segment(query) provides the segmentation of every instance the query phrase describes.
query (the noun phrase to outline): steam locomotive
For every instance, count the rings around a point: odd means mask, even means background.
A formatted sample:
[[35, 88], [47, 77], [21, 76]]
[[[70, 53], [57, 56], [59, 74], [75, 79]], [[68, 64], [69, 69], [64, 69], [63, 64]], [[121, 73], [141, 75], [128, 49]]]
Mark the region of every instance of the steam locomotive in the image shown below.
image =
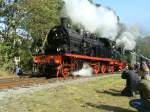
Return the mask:
[[93, 74], [97, 75], [99, 72], [104, 73], [108, 72], [112, 73], [115, 71], [119, 71], [123, 69], [125, 65], [126, 62], [123, 61], [123, 57], [124, 53], [123, 47], [117, 46], [115, 42], [110, 40], [106, 38], [99, 37], [94, 34], [92, 34], [88, 32], [77, 29], [76, 30], [69, 27], [66, 23], [66, 19], [62, 17], [61, 21], [61, 25], [55, 27], [51, 29], [47, 37], [47, 45], [45, 46], [44, 53], [42, 54], [34, 55], [33, 58], [33, 72], [34, 74], [38, 72], [39, 73], [43, 74], [49, 77], [52, 75], [58, 76], [62, 76], [65, 78], [73, 71], [78, 70], [82, 68], [83, 63], [89, 63], [89, 64], [93, 69]]

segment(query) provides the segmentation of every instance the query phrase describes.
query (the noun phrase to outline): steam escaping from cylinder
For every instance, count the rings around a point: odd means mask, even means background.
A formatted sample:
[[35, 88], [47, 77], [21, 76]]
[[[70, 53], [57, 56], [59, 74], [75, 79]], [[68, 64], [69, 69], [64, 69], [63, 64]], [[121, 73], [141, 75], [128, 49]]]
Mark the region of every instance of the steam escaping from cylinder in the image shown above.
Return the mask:
[[92, 33], [97, 33], [100, 37], [104, 37], [108, 38], [112, 40], [114, 40], [117, 35], [118, 31], [118, 18], [114, 12], [109, 8], [108, 8], [101, 6], [97, 6], [94, 4], [93, 4], [87, 0], [63, 0], [65, 4], [63, 10], [64, 15], [70, 18], [74, 24], [83, 26], [85, 29], [86, 30], [91, 32]]
[[81, 70], [74, 71], [72, 74], [74, 76], [79, 76], [88, 77], [92, 76], [93, 71], [92, 67], [89, 67], [91, 66], [87, 63], [83, 63], [83, 66]]

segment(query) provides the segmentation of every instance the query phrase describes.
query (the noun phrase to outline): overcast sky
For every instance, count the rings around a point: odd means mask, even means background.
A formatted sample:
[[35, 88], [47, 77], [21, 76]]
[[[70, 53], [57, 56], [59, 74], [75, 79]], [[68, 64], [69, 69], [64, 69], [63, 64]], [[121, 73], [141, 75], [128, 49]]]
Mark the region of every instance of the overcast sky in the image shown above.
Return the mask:
[[120, 18], [120, 21], [126, 24], [127, 25], [137, 25], [141, 28], [142, 32], [147, 33], [145, 34], [150, 34], [150, 0], [94, 0], [95, 3], [98, 3], [102, 5], [107, 6], [113, 9], [117, 14]]

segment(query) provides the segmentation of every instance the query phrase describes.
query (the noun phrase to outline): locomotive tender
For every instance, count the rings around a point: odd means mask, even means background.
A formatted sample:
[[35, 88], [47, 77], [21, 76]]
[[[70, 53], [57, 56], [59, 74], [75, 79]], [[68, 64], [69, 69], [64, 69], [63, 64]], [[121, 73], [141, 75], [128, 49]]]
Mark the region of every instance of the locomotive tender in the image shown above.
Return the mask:
[[71, 71], [73, 71], [81, 69], [84, 62], [89, 63], [89, 64], [93, 69], [93, 74], [97, 75], [99, 72], [104, 73], [108, 72], [113, 73], [114, 71], [118, 71], [123, 69], [126, 63], [122, 61], [122, 59], [123, 51], [121, 47], [116, 46], [115, 42], [112, 41], [106, 38], [102, 38], [98, 37], [95, 35], [88, 32], [83, 31], [85, 32], [79, 30], [79, 29], [75, 30], [71, 28], [69, 28], [66, 23], [65, 25], [65, 20], [64, 17], [61, 21], [61, 25], [53, 28], [50, 31], [47, 38], [47, 44], [45, 47], [45, 53], [43, 54], [34, 55], [33, 58], [33, 73], [39, 72], [49, 77], [53, 74], [54, 75], [58, 77], [58, 76], [62, 76], [65, 78], [68, 76]]

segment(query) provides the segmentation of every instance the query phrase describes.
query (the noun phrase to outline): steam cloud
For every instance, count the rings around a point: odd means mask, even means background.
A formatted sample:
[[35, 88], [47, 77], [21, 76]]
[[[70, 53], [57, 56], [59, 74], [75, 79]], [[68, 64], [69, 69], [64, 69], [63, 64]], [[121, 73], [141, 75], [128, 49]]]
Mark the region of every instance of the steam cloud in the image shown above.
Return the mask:
[[93, 71], [92, 67], [89, 67], [91, 66], [87, 63], [83, 63], [83, 66], [81, 70], [75, 71], [71, 74], [74, 76], [85, 76], [83, 77], [87, 76], [90, 77], [88, 76], [92, 76]]
[[[125, 31], [121, 31], [121, 34], [119, 30], [119, 22], [117, 17], [115, 13], [109, 8], [108, 8], [101, 6], [96, 6], [96, 5], [91, 3], [87, 0], [63, 0], [65, 4], [63, 10], [63, 14], [71, 19], [73, 23], [74, 24], [83, 26], [85, 29], [86, 30], [92, 32], [90, 33], [95, 33], [99, 35], [101, 37], [109, 38], [111, 40], [116, 40], [117, 44], [123, 44], [125, 48], [125, 49], [130, 50], [134, 49], [136, 45], [136, 41], [135, 43], [136, 38], [134, 37], [137, 35], [132, 34], [132, 33], [125, 29]], [[120, 33], [120, 36], [118, 38], [118, 33]], [[117, 36], [117, 39], [116, 38]]]
[[135, 48], [136, 44], [135, 37], [129, 32], [123, 32], [120, 37], [120, 38], [116, 40], [116, 43], [119, 45], [123, 45], [124, 47], [124, 49], [129, 50], [131, 50]]
[[121, 34], [117, 40], [116, 41], [117, 45], [123, 45], [124, 47], [124, 49], [129, 50], [133, 50], [136, 46], [136, 41], [137, 37], [141, 36], [140, 35], [140, 33], [138, 27], [138, 26], [135, 25], [129, 28], [124, 28], [124, 30], [122, 30], [120, 34]]
[[118, 21], [117, 17], [113, 11], [107, 8], [101, 7], [103, 6], [97, 7], [96, 5], [92, 4], [87, 0], [63, 0], [65, 3], [64, 9], [63, 9], [65, 14], [71, 19], [74, 24], [79, 24], [83, 26], [84, 26], [85, 29], [93, 33], [95, 33], [99, 34], [99, 36], [105, 37], [110, 39], [113, 40], [116, 36], [118, 32]]

